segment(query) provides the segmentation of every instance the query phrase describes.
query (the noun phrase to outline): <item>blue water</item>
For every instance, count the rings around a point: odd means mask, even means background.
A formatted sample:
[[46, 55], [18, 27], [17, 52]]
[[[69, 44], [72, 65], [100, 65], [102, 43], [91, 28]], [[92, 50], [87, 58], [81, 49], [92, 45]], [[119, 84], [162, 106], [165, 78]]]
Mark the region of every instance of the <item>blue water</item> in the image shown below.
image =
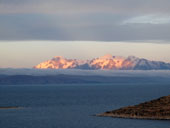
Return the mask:
[[103, 84], [81, 84], [77, 85], [71, 84], [73, 85], [22, 85], [0, 86], [0, 106], [19, 106], [24, 107], [19, 109], [0, 109], [0, 128], [170, 128], [170, 121], [150, 120], [124, 119], [118, 118], [103, 117], [99, 117], [91, 116], [94, 114], [101, 113], [110, 110], [119, 108], [124, 106], [137, 104], [142, 102], [170, 94], [170, 84], [149, 84], [141, 85], [137, 84], [132, 85], [124, 84], [117, 84], [113, 85]]

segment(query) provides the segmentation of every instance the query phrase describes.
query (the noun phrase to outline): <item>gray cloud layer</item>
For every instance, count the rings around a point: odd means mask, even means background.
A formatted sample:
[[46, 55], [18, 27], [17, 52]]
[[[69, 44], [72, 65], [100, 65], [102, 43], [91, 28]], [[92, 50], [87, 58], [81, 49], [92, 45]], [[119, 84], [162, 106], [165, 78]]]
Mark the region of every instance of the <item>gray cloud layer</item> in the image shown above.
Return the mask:
[[165, 77], [169, 78], [170, 76], [170, 71], [168, 70], [152, 70], [148, 71], [140, 70], [88, 70], [70, 69], [56, 69], [58, 70], [50, 69], [29, 69], [31, 68], [25, 69], [20, 69], [0, 68], [0, 75], [29, 75], [38, 76], [55, 75], [61, 74], [70, 75], [75, 75], [92, 76], [121, 76], [138, 77]]
[[170, 22], [169, 18], [170, 12], [170, 0], [141, 0], [143, 1], [135, 0], [70, 0], [61, 0], [63, 1], [55, 0], [1, 0], [0, 3], [0, 39], [3, 40], [89, 40], [118, 41], [141, 40], [164, 40], [169, 41], [170, 37], [168, 33], [170, 33]]
[[128, 14], [134, 13], [132, 14], [138, 13], [142, 14], [147, 13], [165, 13], [169, 14], [170, 8], [169, 9], [170, 1], [168, 0], [141, 0], [143, 1], [137, 0], [61, 0], [34, 0], [1, 0], [0, 3], [1, 13], [33, 13], [62, 13], [60, 14], [69, 13], [96, 13], [103, 13], [101, 12], [110, 13], [130, 13]]

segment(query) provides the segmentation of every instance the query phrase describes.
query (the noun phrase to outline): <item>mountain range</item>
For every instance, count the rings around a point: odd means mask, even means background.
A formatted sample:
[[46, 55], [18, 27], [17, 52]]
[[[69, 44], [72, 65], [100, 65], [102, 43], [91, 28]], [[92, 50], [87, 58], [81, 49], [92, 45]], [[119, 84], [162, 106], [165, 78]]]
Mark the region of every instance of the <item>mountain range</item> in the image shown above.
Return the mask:
[[32, 68], [41, 69], [78, 69], [95, 70], [99, 69], [114, 70], [163, 70], [170, 69], [170, 63], [166, 63], [161, 61], [153, 61], [142, 58], [140, 58], [133, 56], [126, 57], [114, 56], [113, 56], [109, 54], [98, 58], [95, 58], [91, 60], [83, 60], [71, 59], [67, 59], [61, 56], [56, 56], [50, 60], [48, 60], [37, 65]]

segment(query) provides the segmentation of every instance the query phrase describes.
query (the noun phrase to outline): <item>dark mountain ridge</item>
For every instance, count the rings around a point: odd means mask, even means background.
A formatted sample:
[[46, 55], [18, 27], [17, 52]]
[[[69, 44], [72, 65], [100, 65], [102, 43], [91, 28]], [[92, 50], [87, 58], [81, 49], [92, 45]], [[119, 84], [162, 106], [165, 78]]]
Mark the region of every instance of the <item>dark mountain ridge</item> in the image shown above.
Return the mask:
[[55, 84], [80, 83], [169, 83], [170, 81], [170, 80], [168, 77], [150, 76], [152, 77], [144, 76], [99, 76], [73, 75], [67, 75], [62, 74], [58, 75], [50, 75], [42, 76], [24, 75], [0, 75], [0, 85], [6, 85], [29, 84]]

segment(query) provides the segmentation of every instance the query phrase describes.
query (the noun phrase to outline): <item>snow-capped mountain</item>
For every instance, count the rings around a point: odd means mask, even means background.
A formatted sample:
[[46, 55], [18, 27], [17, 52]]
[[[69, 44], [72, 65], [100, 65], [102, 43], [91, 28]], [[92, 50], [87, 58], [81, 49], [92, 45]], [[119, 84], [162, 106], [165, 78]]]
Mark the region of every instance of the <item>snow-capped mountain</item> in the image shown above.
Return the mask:
[[43, 62], [34, 67], [34, 68], [43, 69], [51, 68], [52, 69], [63, 69], [74, 68], [78, 66], [79, 64], [77, 60], [70, 59], [66, 59], [61, 56], [56, 56], [50, 60]]
[[132, 56], [126, 57], [128, 58], [118, 56], [106, 55], [104, 56], [90, 60], [85, 60], [69, 59], [63, 58], [65, 57], [57, 56], [55, 57], [50, 60], [48, 60], [39, 64], [35, 66], [34, 67], [34, 68], [41, 69], [49, 69], [47, 68], [56, 69], [95, 69], [105, 69], [112, 70], [116, 69], [125, 70], [155, 70], [170, 69], [170, 63], [167, 63], [159, 61], [152, 61], [145, 59], [143, 59]]

